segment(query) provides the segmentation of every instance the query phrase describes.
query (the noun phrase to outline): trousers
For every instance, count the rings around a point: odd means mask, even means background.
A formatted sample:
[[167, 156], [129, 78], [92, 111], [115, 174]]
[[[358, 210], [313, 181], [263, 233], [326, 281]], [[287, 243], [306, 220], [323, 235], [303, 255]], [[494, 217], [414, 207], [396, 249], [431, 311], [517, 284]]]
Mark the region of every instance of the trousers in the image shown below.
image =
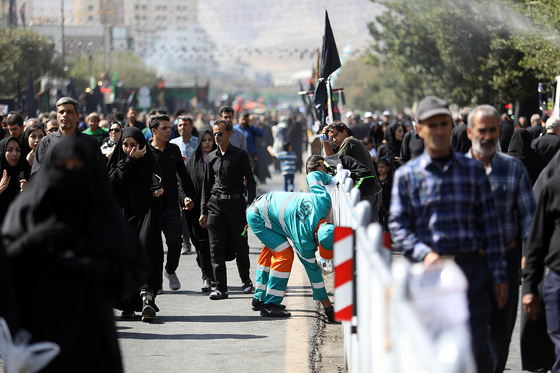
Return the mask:
[[249, 250], [247, 236], [242, 235], [247, 224], [245, 215], [246, 203], [244, 199], [231, 199], [233, 200], [220, 199], [215, 196], [211, 196], [207, 204], [208, 210], [207, 226], [208, 230], [210, 245], [210, 254], [214, 278], [217, 284], [217, 290], [223, 292], [227, 292], [228, 287], [227, 282], [226, 263], [226, 249], [233, 250], [236, 254], [236, 261], [239, 275], [243, 283], [249, 282], [250, 278], [249, 269], [250, 271]]

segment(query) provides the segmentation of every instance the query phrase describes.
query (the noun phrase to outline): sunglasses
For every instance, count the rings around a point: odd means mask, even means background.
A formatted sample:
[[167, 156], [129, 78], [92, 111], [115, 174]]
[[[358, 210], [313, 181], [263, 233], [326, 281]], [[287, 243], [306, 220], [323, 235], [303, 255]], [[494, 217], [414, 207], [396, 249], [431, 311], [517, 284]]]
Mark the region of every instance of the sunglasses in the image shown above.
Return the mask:
[[115, 129], [110, 129], [110, 133], [111, 132], [119, 133], [121, 131], [120, 128], [113, 128]]
[[216, 132], [218, 133], [213, 133], [214, 138], [215, 137], [219, 137], [218, 138], [223, 136], [225, 134], [221, 132]]

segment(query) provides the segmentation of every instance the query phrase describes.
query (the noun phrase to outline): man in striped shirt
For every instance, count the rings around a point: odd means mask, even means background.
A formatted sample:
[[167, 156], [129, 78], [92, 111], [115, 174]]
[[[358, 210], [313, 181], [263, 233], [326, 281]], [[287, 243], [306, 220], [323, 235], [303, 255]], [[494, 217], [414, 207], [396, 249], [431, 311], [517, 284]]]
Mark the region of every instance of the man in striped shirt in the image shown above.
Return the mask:
[[452, 258], [463, 271], [469, 284], [468, 294], [473, 350], [479, 372], [492, 372], [492, 362], [488, 348], [488, 327], [491, 308], [490, 292], [492, 284], [498, 307], [503, 307], [507, 299], [506, 264], [504, 258], [504, 245], [489, 183], [483, 167], [479, 162], [452, 151], [450, 147], [450, 137], [453, 126], [452, 116], [446, 101], [433, 96], [429, 96], [420, 101], [417, 110], [417, 132], [424, 141], [425, 149], [423, 154], [400, 167], [395, 174], [390, 212], [390, 227], [394, 244], [412, 261], [423, 262], [427, 266], [445, 257]]

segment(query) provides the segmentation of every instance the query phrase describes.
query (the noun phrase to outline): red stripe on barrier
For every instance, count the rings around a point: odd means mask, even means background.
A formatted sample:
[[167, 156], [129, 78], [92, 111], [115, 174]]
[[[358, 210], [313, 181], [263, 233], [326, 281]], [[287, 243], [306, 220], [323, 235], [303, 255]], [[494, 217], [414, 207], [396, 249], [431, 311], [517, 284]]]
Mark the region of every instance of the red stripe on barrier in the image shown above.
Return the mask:
[[352, 280], [353, 269], [352, 260], [349, 260], [343, 263], [342, 263], [334, 268], [335, 277], [334, 278], [334, 284], [335, 288], [348, 282]]
[[391, 250], [392, 239], [391, 238], [391, 233], [389, 232], [384, 232], [382, 236], [383, 240], [383, 247], [384, 247], [389, 250]]
[[336, 312], [335, 313], [335, 320], [340, 321], [351, 321], [352, 315], [352, 305], [349, 306]]
[[352, 235], [353, 231], [352, 228], [346, 227], [335, 227], [334, 232], [334, 242], [336, 242], [342, 240], [351, 235]]

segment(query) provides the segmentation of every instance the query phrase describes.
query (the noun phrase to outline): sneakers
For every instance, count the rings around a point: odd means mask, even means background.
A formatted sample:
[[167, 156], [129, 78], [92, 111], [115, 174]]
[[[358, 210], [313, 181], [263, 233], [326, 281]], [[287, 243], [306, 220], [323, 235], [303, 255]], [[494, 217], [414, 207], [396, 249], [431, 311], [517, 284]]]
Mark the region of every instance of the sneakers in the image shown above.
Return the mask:
[[251, 280], [250, 279], [247, 281], [242, 283], [242, 289], [245, 294], [249, 294], [253, 292], [253, 284]]
[[266, 317], [286, 318], [291, 316], [291, 313], [282, 308], [281, 306], [273, 304], [266, 304], [266, 303], [262, 305], [260, 312], [261, 316]]
[[164, 268], [164, 273], [165, 277], [169, 280], [169, 286], [171, 290], [179, 290], [181, 286], [181, 284], [176, 274], [169, 274]]
[[121, 318], [124, 319], [134, 319], [135, 317], [135, 312], [132, 310], [123, 310], [121, 314]]
[[192, 250], [190, 245], [188, 246], [184, 245], [182, 246], [181, 255], [188, 255], [192, 254]]
[[203, 283], [201, 287], [201, 291], [204, 292], [211, 292], [212, 288], [210, 280], [206, 279], [203, 279]]
[[218, 290], [216, 290], [212, 292], [209, 297], [212, 300], [216, 300], [227, 299], [228, 297], [228, 293], [226, 292], [222, 292]]
[[[260, 311], [264, 302], [257, 300], [259, 299], [253, 298], [252, 301], [252, 306], [254, 311]], [[280, 309], [285, 310], [286, 308], [286, 306], [281, 304], [282, 305], [277, 305]]]
[[150, 323], [154, 320], [156, 315], [156, 311], [153, 304], [153, 300], [148, 300], [147, 298], [143, 300], [142, 317], [142, 321]]

